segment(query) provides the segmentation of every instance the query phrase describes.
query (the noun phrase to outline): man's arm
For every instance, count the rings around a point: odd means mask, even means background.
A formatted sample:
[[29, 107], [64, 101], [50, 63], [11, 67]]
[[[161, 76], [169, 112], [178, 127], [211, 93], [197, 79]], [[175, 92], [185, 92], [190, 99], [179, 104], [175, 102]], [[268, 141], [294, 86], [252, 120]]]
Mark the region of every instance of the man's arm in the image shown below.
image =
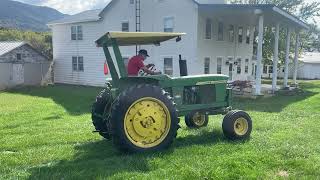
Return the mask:
[[153, 66], [156, 66], [153, 64], [149, 64], [145, 66], [148, 68], [148, 69]]

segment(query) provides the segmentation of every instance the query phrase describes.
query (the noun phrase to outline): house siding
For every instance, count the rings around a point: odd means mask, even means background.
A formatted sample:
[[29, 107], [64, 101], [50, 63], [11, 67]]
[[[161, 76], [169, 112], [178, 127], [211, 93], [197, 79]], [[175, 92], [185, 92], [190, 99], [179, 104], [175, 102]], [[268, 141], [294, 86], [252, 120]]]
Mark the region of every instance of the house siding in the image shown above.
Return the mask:
[[[134, 5], [129, 5], [129, 1], [120, 0], [111, 4], [108, 10], [102, 14], [103, 21], [80, 23], [61, 25], [56, 25], [52, 27], [53, 33], [53, 49], [55, 76], [55, 82], [58, 83], [74, 84], [79, 85], [104, 86], [106, 78], [110, 78], [110, 75], [104, 75], [103, 66], [105, 59], [103, 49], [96, 47], [95, 41], [104, 34], [109, 31], [121, 31], [121, 21], [129, 21], [129, 30], [131, 31], [135, 28], [133, 16], [134, 14]], [[74, 72], [72, 69], [72, 56], [82, 56], [84, 60], [84, 72]], [[76, 25], [81, 25], [83, 32], [83, 40], [71, 40], [71, 27]], [[121, 51], [123, 52], [123, 56], [135, 54], [135, 48], [120, 47]], [[131, 6], [133, 10], [122, 11], [124, 7], [128, 8]], [[131, 49], [130, 53], [126, 53], [129, 49]]]
[[[210, 57], [210, 73], [217, 73], [217, 58], [222, 57], [222, 73], [229, 76], [229, 68], [226, 63], [228, 57], [235, 59], [242, 58], [241, 69], [241, 74], [237, 74], [236, 67], [234, 65], [233, 76], [233, 80], [249, 80], [252, 75], [253, 33], [253, 25], [248, 23], [244, 20], [236, 20], [232, 17], [224, 18], [224, 14], [199, 10], [199, 6], [192, 0], [177, 0], [173, 1], [165, 0], [161, 1], [157, 0], [141, 0], [141, 31], [164, 32], [164, 18], [170, 17], [174, 17], [174, 32], [186, 32], [186, 34], [179, 43], [172, 40], [162, 43], [160, 47], [150, 46], [139, 47], [148, 50], [150, 56], [145, 63], [152, 63], [156, 65], [157, 69], [163, 72], [164, 68], [164, 58], [169, 57], [173, 59], [173, 76], [179, 76], [179, 54], [181, 54], [183, 59], [187, 59], [188, 71], [189, 75], [198, 75], [204, 73], [204, 58]], [[135, 5], [126, 0], [118, 0], [110, 4], [107, 9], [101, 15], [101, 21], [60, 25], [55, 25], [52, 27], [53, 33], [53, 41], [55, 68], [55, 82], [60, 83], [99, 86], [105, 85], [105, 79], [111, 77], [103, 75], [103, 64], [105, 60], [104, 54], [102, 48], [97, 48], [94, 43], [100, 36], [109, 31], [121, 31], [121, 26], [122, 22], [129, 22], [129, 31], [135, 31]], [[84, 59], [84, 72], [72, 72], [72, 56], [82, 56]], [[81, 25], [83, 30], [83, 40], [73, 41], [72, 42], [70, 28], [76, 25]], [[209, 17], [213, 20], [213, 29], [212, 40], [204, 40], [205, 24], [205, 19]], [[135, 47], [120, 47], [123, 57], [129, 58], [135, 55], [136, 51]], [[224, 27], [224, 41], [217, 41], [218, 21], [223, 18]], [[235, 39], [233, 43], [228, 41], [228, 27], [231, 23], [235, 27], [234, 36]], [[238, 37], [237, 34], [239, 26], [243, 27], [243, 41], [240, 45], [237, 41]], [[251, 31], [250, 44], [246, 44], [245, 33], [248, 27]], [[245, 73], [245, 59], [249, 59], [248, 66], [248, 73]]]
[[[148, 3], [144, 3], [142, 7], [145, 11], [143, 17], [146, 17], [142, 21], [142, 31], [164, 32], [164, 18], [170, 17], [174, 17], [174, 32], [184, 32], [187, 34], [183, 36], [181, 41], [177, 43], [175, 39], [162, 43], [160, 47], [151, 46], [143, 47], [149, 50], [151, 54], [151, 58], [147, 62], [151, 62], [155, 64], [157, 68], [163, 72], [164, 68], [164, 58], [170, 57], [173, 58], [173, 70], [174, 68], [173, 76], [180, 76], [179, 65], [179, 54], [181, 54], [183, 59], [187, 60], [188, 72], [191, 75], [199, 74], [199, 65], [196, 60], [197, 58], [197, 46], [196, 42], [198, 37], [194, 36], [199, 32], [196, 25], [198, 22], [198, 6], [191, 0], [179, 0], [171, 1], [167, 0], [163, 1], [153, 0], [155, 1], [145, 1]], [[180, 9], [177, 13], [177, 6]]]
[[[105, 58], [102, 48], [97, 48], [95, 44], [96, 40], [108, 31], [121, 31], [121, 23], [129, 21], [129, 31], [135, 31], [135, 5], [125, 0], [119, 0], [112, 3], [102, 15], [102, 21], [59, 25], [52, 26], [53, 36], [53, 49], [55, 76], [55, 82], [60, 83], [99, 86], [105, 85], [105, 79], [111, 77], [103, 75], [103, 65]], [[141, 1], [141, 7], [143, 10], [141, 13], [142, 31], [158, 31], [163, 32], [163, 18], [169, 16], [175, 16], [175, 27], [174, 31], [186, 32], [187, 34], [181, 42], [177, 43], [173, 40], [168, 42], [163, 43], [160, 47], [148, 46], [141, 46], [141, 48], [147, 49], [151, 57], [144, 63], [154, 63], [159, 70], [163, 71], [163, 57], [173, 57], [174, 76], [179, 76], [179, 54], [182, 54], [184, 59], [187, 59], [190, 72], [190, 74], [196, 74], [195, 65], [193, 60], [197, 58], [195, 39], [193, 35], [197, 33], [197, 27], [189, 24], [197, 24], [197, 6], [192, 0], [188, 1], [183, 0], [158, 2], [158, 0], [154, 1]], [[72, 71], [72, 56], [82, 56], [84, 59], [84, 72], [76, 72]], [[77, 26], [82, 25], [83, 35], [83, 40], [71, 40], [71, 26]], [[120, 47], [123, 57], [130, 57], [136, 54], [136, 47]], [[176, 10], [177, 5], [186, 10], [182, 13], [177, 13]], [[185, 21], [186, 18], [190, 20]], [[114, 56], [113, 52], [110, 53]]]
[[[54, 77], [56, 83], [76, 84], [83, 85], [102, 85], [105, 81], [105, 77], [103, 73], [103, 64], [105, 60], [103, 52], [101, 49], [97, 48], [94, 41], [102, 34], [103, 30], [100, 33], [101, 28], [100, 23], [77, 23], [79, 24], [62, 25], [58, 25], [53, 28], [53, 45], [54, 67], [55, 72]], [[72, 66], [72, 56], [79, 56], [83, 57], [84, 63], [84, 72], [79, 72], [73, 71]], [[71, 40], [71, 25], [81, 25], [83, 32], [83, 40]]]
[[[217, 59], [222, 57], [222, 74], [229, 75], [229, 67], [226, 63], [228, 58], [232, 58], [235, 62], [238, 58], [241, 58], [241, 74], [237, 74], [237, 67], [238, 66], [234, 65], [233, 70], [233, 76], [232, 80], [246, 80], [250, 79], [252, 72], [252, 66], [253, 44], [253, 39], [254, 35], [253, 30], [254, 29], [252, 25], [247, 24], [238, 19], [236, 21], [232, 19], [224, 17], [224, 15], [213, 12], [207, 12], [199, 11], [199, 20], [198, 27], [199, 31], [198, 36], [198, 52], [199, 56], [198, 63], [204, 65], [204, 59], [209, 57], [211, 61], [210, 68], [210, 73], [217, 73]], [[213, 24], [212, 29], [212, 35], [211, 39], [205, 39], [205, 33], [206, 21], [207, 17], [211, 19]], [[223, 24], [223, 40], [221, 41], [218, 40], [218, 23], [221, 21]], [[232, 42], [229, 41], [229, 25], [234, 25], [234, 41]], [[238, 42], [238, 31], [239, 27], [243, 27], [244, 32], [243, 35], [243, 42], [241, 43]], [[250, 44], [246, 44], [245, 33], [247, 28], [251, 29], [250, 30]], [[249, 66], [248, 73], [245, 73], [245, 59], [249, 59]], [[202, 74], [204, 69], [202, 68]]]

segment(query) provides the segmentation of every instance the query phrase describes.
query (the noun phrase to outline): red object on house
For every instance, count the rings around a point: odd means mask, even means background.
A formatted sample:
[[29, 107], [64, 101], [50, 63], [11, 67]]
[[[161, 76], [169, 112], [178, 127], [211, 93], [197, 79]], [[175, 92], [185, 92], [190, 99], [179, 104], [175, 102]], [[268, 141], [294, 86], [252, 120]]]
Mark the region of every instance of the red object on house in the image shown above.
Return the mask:
[[106, 76], [109, 72], [108, 67], [106, 63], [104, 63], [104, 73]]

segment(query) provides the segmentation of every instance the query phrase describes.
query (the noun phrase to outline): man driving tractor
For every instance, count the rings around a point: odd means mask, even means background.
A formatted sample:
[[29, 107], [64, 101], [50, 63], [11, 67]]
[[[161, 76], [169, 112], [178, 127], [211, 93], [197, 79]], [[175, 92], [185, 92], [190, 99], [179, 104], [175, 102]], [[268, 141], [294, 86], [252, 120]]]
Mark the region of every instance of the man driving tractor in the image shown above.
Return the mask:
[[144, 65], [144, 60], [146, 60], [149, 56], [147, 50], [141, 49], [138, 55], [134, 56], [129, 60], [128, 67], [128, 75], [131, 76], [138, 76], [139, 71], [142, 70], [144, 73], [152, 75], [158, 75], [162, 73], [159, 70], [158, 72], [154, 71], [151, 69], [149, 69], [155, 66], [156, 65], [152, 64]]

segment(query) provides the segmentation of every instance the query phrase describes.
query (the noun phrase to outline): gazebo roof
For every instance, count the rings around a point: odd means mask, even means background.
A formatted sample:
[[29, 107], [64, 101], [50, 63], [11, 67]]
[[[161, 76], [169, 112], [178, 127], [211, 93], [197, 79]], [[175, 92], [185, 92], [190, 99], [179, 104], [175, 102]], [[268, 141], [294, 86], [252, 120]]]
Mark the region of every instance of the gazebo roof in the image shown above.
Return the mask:
[[[299, 29], [304, 29], [308, 30], [309, 26], [304, 22], [295, 16], [273, 4], [199, 4], [200, 9], [204, 11], [210, 11], [210, 12], [223, 14], [227, 17], [232, 15], [234, 18], [234, 16], [239, 17], [236, 19], [240, 19], [241, 16], [246, 16], [247, 18], [246, 19], [253, 24], [256, 24], [257, 13], [260, 13], [264, 15], [265, 23], [265, 24], [274, 25], [277, 23], [283, 24], [287, 25], [291, 27], [295, 27]], [[232, 12], [233, 13], [228, 13], [228, 12]]]

